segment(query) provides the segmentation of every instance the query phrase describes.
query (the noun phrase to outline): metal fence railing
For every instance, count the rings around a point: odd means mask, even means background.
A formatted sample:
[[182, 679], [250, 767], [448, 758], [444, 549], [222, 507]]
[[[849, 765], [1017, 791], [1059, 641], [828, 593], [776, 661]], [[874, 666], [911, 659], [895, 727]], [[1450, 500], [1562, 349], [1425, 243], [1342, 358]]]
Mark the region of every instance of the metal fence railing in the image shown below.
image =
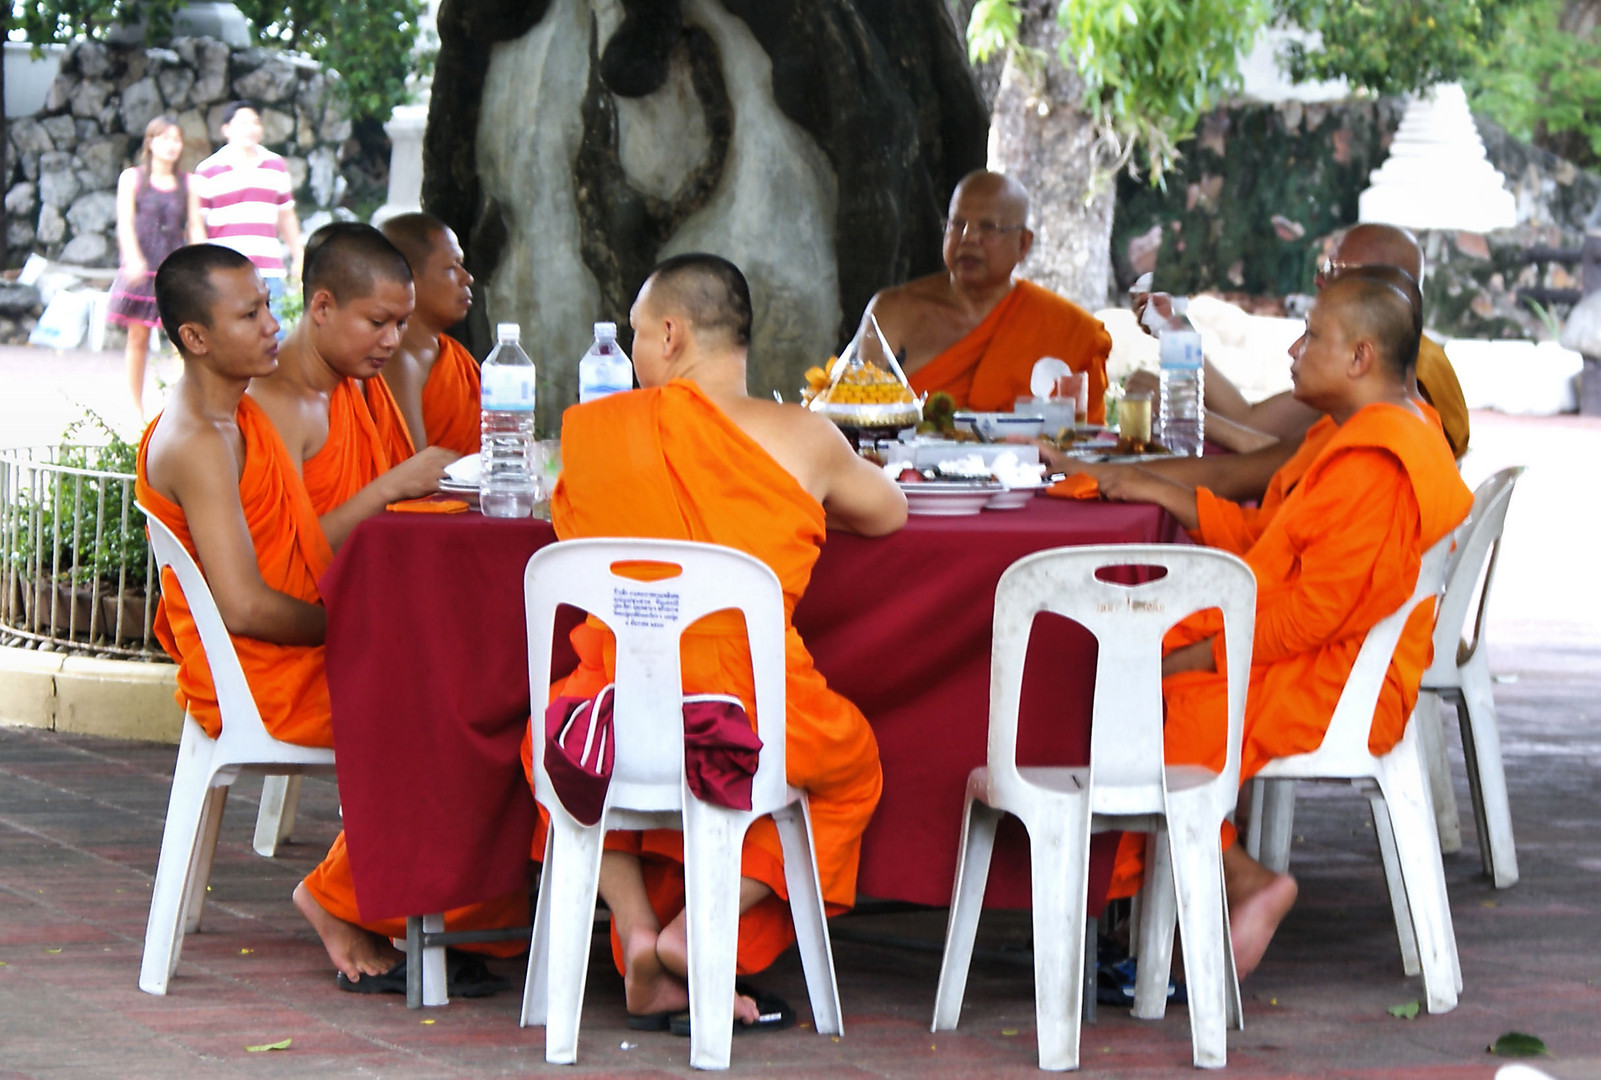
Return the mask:
[[148, 660], [167, 659], [151, 629], [160, 588], [141, 513], [135, 502], [134, 447], [115, 439], [109, 446], [67, 445], [0, 450], [0, 644], [26, 644], [107, 657]]

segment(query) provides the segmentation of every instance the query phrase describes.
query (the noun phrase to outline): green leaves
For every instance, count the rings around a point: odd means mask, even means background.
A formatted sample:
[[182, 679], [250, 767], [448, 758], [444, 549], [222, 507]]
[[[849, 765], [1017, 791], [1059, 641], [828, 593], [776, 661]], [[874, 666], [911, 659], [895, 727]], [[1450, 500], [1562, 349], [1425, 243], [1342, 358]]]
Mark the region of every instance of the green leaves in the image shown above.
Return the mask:
[[1601, 163], [1601, 36], [1579, 34], [1563, 24], [1564, 0], [1529, 0], [1508, 18], [1504, 32], [1491, 44], [1485, 66], [1463, 77], [1475, 110], [1487, 113], [1513, 135], [1557, 150], [1580, 166], [1593, 168]]
[[274, 1043], [254, 1045], [250, 1045], [245, 1047], [246, 1052], [255, 1053], [286, 1050], [290, 1049], [292, 1042], [292, 1038], [287, 1038]]
[[1549, 1054], [1542, 1039], [1532, 1035], [1516, 1032], [1508, 1032], [1500, 1037], [1486, 1049], [1491, 1053], [1506, 1057], [1534, 1057]]
[[1420, 1001], [1414, 1000], [1409, 1002], [1389, 1007], [1387, 1011], [1390, 1015], [1399, 1019], [1410, 1020], [1415, 1019], [1420, 1010]]

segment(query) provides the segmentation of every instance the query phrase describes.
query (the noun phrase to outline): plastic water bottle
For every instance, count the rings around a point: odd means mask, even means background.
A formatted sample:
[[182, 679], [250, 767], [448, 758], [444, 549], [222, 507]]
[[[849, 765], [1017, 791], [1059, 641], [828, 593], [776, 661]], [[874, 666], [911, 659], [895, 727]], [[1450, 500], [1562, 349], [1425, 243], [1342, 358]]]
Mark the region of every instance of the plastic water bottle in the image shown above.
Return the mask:
[[497, 324], [497, 345], [481, 366], [481, 453], [480, 508], [485, 516], [507, 518], [531, 516], [538, 494], [533, 465], [534, 452], [535, 366], [519, 345], [520, 329], [517, 323]]
[[1184, 319], [1182, 323], [1170, 322], [1163, 330], [1159, 337], [1161, 442], [1173, 454], [1200, 457], [1204, 440], [1204, 371], [1201, 336]]
[[615, 393], [633, 389], [633, 370], [630, 360], [616, 343], [617, 331], [616, 324], [611, 322], [596, 322], [594, 326], [594, 342], [581, 359], [578, 370], [579, 402], [584, 403]]

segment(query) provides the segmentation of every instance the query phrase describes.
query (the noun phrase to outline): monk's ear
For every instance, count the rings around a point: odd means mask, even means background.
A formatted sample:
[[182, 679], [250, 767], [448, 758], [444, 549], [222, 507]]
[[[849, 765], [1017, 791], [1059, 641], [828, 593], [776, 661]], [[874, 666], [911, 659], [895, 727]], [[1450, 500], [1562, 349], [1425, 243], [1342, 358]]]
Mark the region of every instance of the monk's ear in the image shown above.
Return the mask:
[[1034, 234], [1032, 230], [1025, 227], [1019, 232], [1019, 251], [1018, 262], [1021, 263], [1027, 258], [1032, 248], [1034, 240]]
[[329, 289], [319, 288], [314, 290], [309, 302], [306, 306], [307, 313], [313, 316], [314, 321], [320, 325], [339, 304]]
[[209, 352], [208, 329], [203, 324], [192, 322], [181, 323], [178, 332], [184, 354], [189, 355], [202, 355]]
[[1349, 365], [1349, 376], [1354, 379], [1362, 379], [1372, 373], [1381, 361], [1376, 348], [1370, 340], [1360, 338], [1354, 345]]

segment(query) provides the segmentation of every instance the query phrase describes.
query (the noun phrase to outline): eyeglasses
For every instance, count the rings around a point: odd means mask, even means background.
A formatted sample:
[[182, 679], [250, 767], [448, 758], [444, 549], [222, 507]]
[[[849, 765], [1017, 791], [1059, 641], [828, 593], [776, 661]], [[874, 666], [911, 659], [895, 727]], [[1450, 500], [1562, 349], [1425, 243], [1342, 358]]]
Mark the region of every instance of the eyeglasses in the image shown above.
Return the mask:
[[989, 242], [1005, 234], [1024, 230], [1026, 226], [1022, 224], [1012, 225], [1002, 225], [997, 222], [987, 220], [971, 222], [961, 218], [947, 218], [942, 221], [943, 231], [961, 238], [971, 231], [983, 242]]
[[1348, 263], [1328, 256], [1319, 265], [1315, 274], [1314, 281], [1315, 288], [1321, 289], [1330, 281], [1334, 280], [1351, 270], [1360, 268], [1360, 264]]

